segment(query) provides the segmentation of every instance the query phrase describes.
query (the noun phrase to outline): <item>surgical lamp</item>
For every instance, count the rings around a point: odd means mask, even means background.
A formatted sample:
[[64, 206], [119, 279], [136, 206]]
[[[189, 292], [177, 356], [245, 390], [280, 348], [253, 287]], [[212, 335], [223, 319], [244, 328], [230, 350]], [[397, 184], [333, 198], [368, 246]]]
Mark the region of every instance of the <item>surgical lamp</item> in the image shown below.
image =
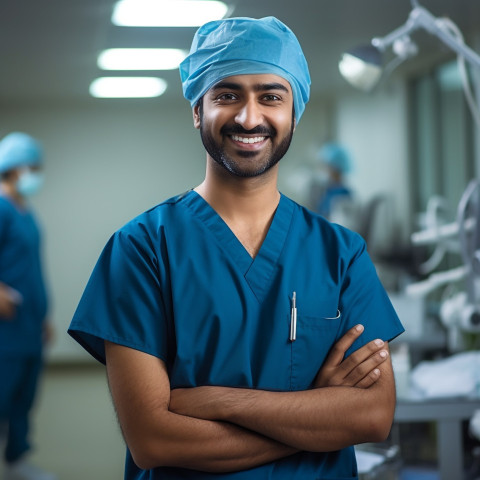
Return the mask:
[[[447, 18], [436, 18], [416, 1], [412, 0], [412, 10], [405, 24], [383, 37], [373, 38], [370, 44], [355, 48], [343, 54], [339, 64], [340, 73], [347, 81], [355, 87], [365, 91], [370, 91], [385, 77], [402, 62], [416, 55], [418, 51], [416, 44], [410, 39], [410, 34], [416, 30], [423, 28], [440, 39], [444, 43], [457, 53], [459, 57], [466, 60], [480, 69], [480, 56], [464, 44], [462, 36], [457, 27]], [[384, 67], [382, 55], [390, 45], [397, 57]]]

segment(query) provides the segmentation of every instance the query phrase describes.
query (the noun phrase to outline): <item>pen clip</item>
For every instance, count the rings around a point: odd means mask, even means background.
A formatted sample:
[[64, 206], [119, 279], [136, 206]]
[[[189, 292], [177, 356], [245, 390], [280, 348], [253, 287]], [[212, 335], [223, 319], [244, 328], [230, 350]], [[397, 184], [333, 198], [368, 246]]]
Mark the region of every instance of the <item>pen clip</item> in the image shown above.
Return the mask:
[[297, 316], [296, 297], [296, 292], [294, 291], [292, 296], [291, 307], [290, 329], [290, 341], [295, 341], [296, 339]]

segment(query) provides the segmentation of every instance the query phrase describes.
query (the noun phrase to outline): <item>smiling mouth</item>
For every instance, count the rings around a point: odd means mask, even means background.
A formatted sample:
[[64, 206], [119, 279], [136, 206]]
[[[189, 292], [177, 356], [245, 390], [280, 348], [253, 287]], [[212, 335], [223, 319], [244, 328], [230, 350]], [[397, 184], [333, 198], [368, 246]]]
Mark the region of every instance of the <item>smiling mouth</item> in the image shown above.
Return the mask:
[[263, 142], [266, 138], [265, 136], [249, 137], [245, 137], [237, 135], [231, 135], [232, 140], [246, 144], [253, 144]]

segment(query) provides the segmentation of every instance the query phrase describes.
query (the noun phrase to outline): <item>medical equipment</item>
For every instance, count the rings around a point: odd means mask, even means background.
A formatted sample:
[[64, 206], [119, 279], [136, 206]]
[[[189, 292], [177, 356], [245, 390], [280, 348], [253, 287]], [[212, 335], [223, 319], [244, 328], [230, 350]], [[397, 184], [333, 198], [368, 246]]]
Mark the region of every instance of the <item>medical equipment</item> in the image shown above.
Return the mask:
[[[478, 220], [480, 216], [480, 181], [472, 180], [463, 193], [457, 208], [456, 221], [445, 225], [433, 226], [426, 230], [415, 233], [411, 237], [413, 244], [422, 245], [429, 243], [436, 243], [440, 245], [447, 240], [451, 243], [456, 238], [459, 250], [463, 264], [452, 269], [440, 272], [434, 272], [424, 281], [411, 284], [405, 289], [408, 295], [423, 296], [442, 286], [461, 281], [465, 281], [465, 288], [458, 292], [451, 295], [451, 289], [446, 289], [441, 305], [439, 314], [442, 322], [448, 330], [448, 345], [451, 350], [455, 351], [463, 349], [462, 332], [475, 333], [480, 333], [480, 226]], [[441, 259], [437, 258], [430, 266], [437, 266]], [[442, 253], [446, 252], [448, 248], [443, 248]]]
[[[458, 329], [465, 332], [480, 333], [480, 227], [478, 223], [480, 212], [480, 182], [473, 180], [467, 187], [459, 203], [457, 215], [458, 234], [461, 248], [460, 252], [466, 271], [466, 291], [459, 292], [443, 302], [440, 312], [441, 321], [448, 327], [452, 335], [458, 335]], [[452, 338], [452, 342], [459, 343], [456, 339]]]
[[412, 241], [416, 244], [428, 244], [440, 237], [442, 241], [437, 241], [436, 246], [430, 258], [419, 265], [418, 269], [421, 274], [429, 274], [439, 266], [445, 255], [448, 251], [454, 250], [458, 251], [458, 243], [453, 239], [458, 233], [458, 225], [455, 223], [446, 223], [446, 219], [450, 214], [449, 207], [445, 199], [437, 195], [433, 195], [428, 201], [426, 211], [424, 217], [425, 231], [417, 232], [412, 235]]
[[[447, 271], [439, 272], [433, 272], [440, 264], [448, 252], [459, 252], [460, 248], [458, 239], [459, 231], [459, 226], [457, 221], [449, 222], [448, 219], [451, 214], [444, 198], [436, 195], [430, 198], [428, 202], [423, 222], [425, 228], [411, 235], [412, 245], [421, 246], [435, 245], [434, 251], [429, 258], [418, 266], [418, 272], [424, 275], [430, 274], [427, 280], [411, 284], [407, 286], [407, 294], [415, 296], [426, 295], [440, 286], [462, 280], [466, 274], [466, 267], [462, 265]], [[465, 227], [469, 232], [473, 227], [475, 223], [475, 218], [468, 218], [465, 223]]]
[[[449, 18], [437, 18], [419, 4], [417, 0], [412, 0], [412, 9], [406, 23], [385, 36], [373, 38], [370, 44], [357, 47], [350, 50], [343, 54], [339, 64], [340, 73], [350, 84], [364, 91], [371, 91], [395, 69], [406, 60], [418, 54], [418, 48], [409, 35], [418, 29], [423, 29], [437, 37], [445, 44], [457, 53], [458, 64], [467, 101], [475, 121], [480, 128], [480, 114], [470, 86], [465, 64], [465, 60], [475, 67], [480, 68], [480, 56], [464, 43], [463, 35], [455, 24]], [[391, 46], [396, 57], [384, 67], [382, 54]]]
[[[465, 480], [480, 480], [480, 447], [476, 445], [472, 452], [473, 462], [470, 468], [466, 473]], [[469, 425], [469, 433], [471, 437], [477, 440], [480, 440], [480, 410], [476, 410], [470, 420]]]
[[469, 425], [469, 430], [472, 436], [473, 436], [479, 440], [480, 440], [480, 410], [477, 410], [472, 417], [472, 418]]

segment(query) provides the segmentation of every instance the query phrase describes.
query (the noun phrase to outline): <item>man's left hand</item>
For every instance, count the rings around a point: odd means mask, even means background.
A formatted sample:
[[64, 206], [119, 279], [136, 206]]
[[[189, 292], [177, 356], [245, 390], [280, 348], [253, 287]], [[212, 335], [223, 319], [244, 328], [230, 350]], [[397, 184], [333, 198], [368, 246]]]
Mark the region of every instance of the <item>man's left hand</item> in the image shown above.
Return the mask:
[[363, 388], [367, 388], [374, 384], [380, 377], [380, 369], [377, 367], [382, 364], [389, 356], [388, 349], [388, 344], [379, 339], [371, 341], [350, 355], [346, 358], [344, 358], [346, 352], [354, 342], [363, 332], [363, 326], [357, 325], [348, 331], [332, 348], [327, 358], [317, 374], [313, 384], [314, 388], [334, 386], [346, 386]]

